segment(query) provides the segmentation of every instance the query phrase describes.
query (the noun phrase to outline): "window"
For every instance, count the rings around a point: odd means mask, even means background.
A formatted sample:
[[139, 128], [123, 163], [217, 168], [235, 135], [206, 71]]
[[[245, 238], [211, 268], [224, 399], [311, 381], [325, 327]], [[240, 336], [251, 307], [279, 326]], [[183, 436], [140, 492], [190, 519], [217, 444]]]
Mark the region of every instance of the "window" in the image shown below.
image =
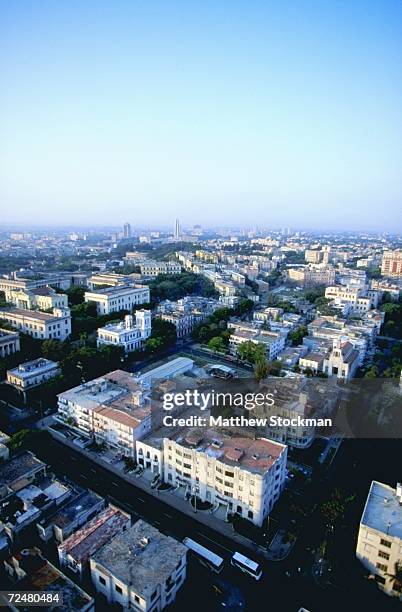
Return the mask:
[[123, 591], [122, 588], [118, 585], [116, 583], [115, 588], [116, 592], [119, 592], [117, 593], [122, 594]]
[[98, 578], [99, 582], [103, 585], [106, 585], [106, 581], [103, 577], [99, 575]]
[[380, 550], [378, 553], [378, 555], [381, 559], [382, 558], [386, 560], [389, 560], [390, 555], [389, 554], [385, 552]]
[[155, 589], [156, 590], [152, 593], [151, 597], [151, 601], [152, 601], [156, 598], [157, 594], [157, 590]]
[[383, 538], [380, 540], [380, 544], [383, 546], [388, 547], [386, 548], [391, 548], [392, 544], [392, 542], [384, 539]]
[[381, 570], [379, 571], [387, 572], [388, 568], [388, 566], [378, 562], [376, 564], [377, 569]]

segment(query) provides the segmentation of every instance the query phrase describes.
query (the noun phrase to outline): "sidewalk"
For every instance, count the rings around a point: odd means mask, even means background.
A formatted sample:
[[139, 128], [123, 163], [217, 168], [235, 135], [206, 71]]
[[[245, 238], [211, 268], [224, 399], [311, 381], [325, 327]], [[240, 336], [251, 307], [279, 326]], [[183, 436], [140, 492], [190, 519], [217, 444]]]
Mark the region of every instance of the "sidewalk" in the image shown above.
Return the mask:
[[217, 518], [208, 511], [195, 510], [188, 501], [177, 496], [171, 491], [160, 491], [151, 488], [149, 483], [140, 477], [133, 476], [125, 473], [120, 469], [98, 457], [95, 458], [93, 454], [78, 446], [50, 427], [46, 424], [52, 417], [42, 419], [41, 424], [55, 439], [85, 456], [92, 461], [97, 463], [104, 468], [115, 474], [137, 488], [142, 490], [156, 498], [162, 499], [166, 504], [187, 515], [195, 519], [201, 523], [227, 537], [241, 545], [258, 554], [263, 556], [268, 560], [273, 560], [267, 551], [254, 542], [235, 532], [231, 524]]

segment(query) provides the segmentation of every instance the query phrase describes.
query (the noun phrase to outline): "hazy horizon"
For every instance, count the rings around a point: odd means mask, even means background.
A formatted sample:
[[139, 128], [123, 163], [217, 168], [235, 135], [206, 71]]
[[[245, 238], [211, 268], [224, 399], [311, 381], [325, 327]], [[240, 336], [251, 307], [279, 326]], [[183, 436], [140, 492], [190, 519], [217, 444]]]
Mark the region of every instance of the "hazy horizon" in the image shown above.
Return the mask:
[[171, 227], [177, 216], [183, 225], [310, 228], [317, 231], [402, 231], [402, 81], [402, 4], [395, 0], [341, 3], [306, 1], [224, 3], [98, 1], [87, 5], [77, 2], [1, 2], [1, 69], [2, 73], [0, 179], [3, 224], [33, 226], [120, 226], [126, 221], [137, 227]]

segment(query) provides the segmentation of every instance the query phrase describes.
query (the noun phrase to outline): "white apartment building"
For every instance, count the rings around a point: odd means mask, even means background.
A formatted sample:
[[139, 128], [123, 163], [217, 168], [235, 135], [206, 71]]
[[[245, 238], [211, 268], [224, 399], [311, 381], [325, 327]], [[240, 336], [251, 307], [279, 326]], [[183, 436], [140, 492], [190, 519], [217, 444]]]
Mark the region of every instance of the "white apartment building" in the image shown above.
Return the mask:
[[287, 446], [265, 439], [254, 439], [239, 437], [230, 437], [210, 428], [189, 428], [180, 430], [177, 434], [163, 440], [164, 481], [176, 486], [181, 484], [188, 493], [195, 494], [203, 501], [226, 506], [229, 513], [236, 513], [260, 526], [266, 516], [270, 513], [284, 486], [286, 474]]
[[321, 262], [323, 258], [323, 251], [319, 250], [308, 249], [306, 250], [305, 251], [305, 260], [308, 264], [309, 263], [317, 264]]
[[397, 250], [393, 251], [385, 251], [382, 258], [381, 271], [382, 275], [388, 277], [402, 277], [402, 250]]
[[373, 297], [376, 301], [373, 291], [373, 296], [371, 297], [367, 294], [367, 290], [357, 287], [353, 287], [340, 285], [338, 286], [330, 286], [325, 289], [325, 298], [335, 301], [335, 304], [340, 303], [350, 304], [353, 314], [363, 314], [369, 311], [373, 306]]
[[15, 332], [0, 328], [0, 358], [3, 358], [9, 355], [12, 355], [20, 350], [20, 341], [18, 332]]
[[44, 339], [53, 339], [64, 340], [70, 336], [71, 332], [71, 317], [69, 309], [61, 309], [55, 308], [52, 314], [24, 309], [12, 308], [0, 310], [0, 320], [3, 319], [19, 331], [23, 332], [35, 338]]
[[177, 262], [173, 261], [156, 261], [148, 260], [140, 263], [141, 274], [145, 276], [151, 276], [153, 277], [164, 274], [165, 275], [176, 275], [181, 274], [181, 264]]
[[147, 396], [132, 374], [121, 370], [117, 370], [94, 380], [64, 392], [58, 395], [58, 419], [77, 429], [84, 434], [95, 439], [99, 443], [103, 443], [126, 456], [135, 457], [136, 441], [151, 431], [151, 412]]
[[91, 291], [102, 288], [106, 287], [115, 287], [120, 285], [135, 284], [139, 279], [141, 275], [137, 274], [125, 275], [111, 272], [107, 272], [103, 274], [100, 273], [95, 274], [88, 278], [87, 283], [88, 289]]
[[402, 486], [399, 482], [395, 488], [377, 481], [373, 481], [371, 485], [360, 523], [356, 553], [357, 557], [376, 579], [378, 585], [387, 594], [402, 598]]
[[97, 346], [108, 345], [119, 346], [124, 348], [125, 353], [142, 349], [146, 340], [151, 336], [151, 311], [143, 309], [135, 311], [135, 323], [133, 315], [126, 315], [123, 322], [115, 323], [111, 323], [97, 330]]
[[7, 371], [7, 382], [12, 385], [24, 391], [28, 389], [39, 385], [54, 377], [60, 373], [60, 369], [58, 363], [44, 358], [40, 358], [20, 364], [17, 367]]
[[122, 310], [126, 310], [131, 311], [134, 306], [149, 303], [150, 299], [150, 292], [149, 287], [142, 285], [120, 285], [113, 287], [100, 289], [95, 291], [89, 291], [84, 294], [85, 302], [95, 302], [98, 315], [108, 314]]
[[275, 360], [280, 352], [285, 348], [286, 334], [265, 330], [261, 330], [250, 323], [234, 322], [229, 322], [228, 327], [232, 332], [229, 341], [229, 345], [230, 351], [234, 354], [236, 353], [239, 346], [243, 343], [249, 341], [253, 342], [255, 344], [264, 344], [266, 351], [267, 360]]
[[194, 327], [195, 323], [195, 316], [191, 313], [186, 313], [175, 311], [177, 312], [171, 312], [161, 313], [157, 314], [157, 317], [163, 320], [171, 323], [175, 326], [176, 330], [177, 338], [182, 338], [188, 336], [192, 331]]
[[155, 612], [163, 609], [174, 601], [178, 591], [185, 581], [187, 561], [187, 547], [171, 537], [163, 534], [154, 527], [142, 520], [138, 520], [133, 526], [117, 536], [107, 543], [90, 558], [90, 565], [92, 582], [97, 592], [103, 594], [110, 605], [118, 604], [125, 610], [131, 609], [146, 612]]
[[23, 309], [28, 309], [32, 310], [37, 309], [44, 311], [55, 308], [59, 308], [64, 309], [68, 308], [68, 298], [66, 294], [57, 293], [55, 290], [48, 286], [30, 289], [20, 290], [8, 290], [5, 294], [6, 301], [11, 303], [18, 308]]

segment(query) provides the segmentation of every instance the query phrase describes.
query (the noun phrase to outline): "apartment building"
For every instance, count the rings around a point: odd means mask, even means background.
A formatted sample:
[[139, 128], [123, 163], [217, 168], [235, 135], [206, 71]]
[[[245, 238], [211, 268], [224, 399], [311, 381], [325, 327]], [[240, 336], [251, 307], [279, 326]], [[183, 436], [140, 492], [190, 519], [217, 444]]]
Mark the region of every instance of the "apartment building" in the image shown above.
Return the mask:
[[89, 568], [89, 563], [90, 557], [96, 553], [101, 547], [108, 543], [115, 537], [128, 529], [131, 525], [131, 516], [115, 506], [109, 505], [109, 506], [71, 535], [57, 547], [60, 566], [68, 569], [81, 579]]
[[27, 485], [36, 481], [46, 475], [46, 464], [41, 461], [31, 451], [25, 451], [15, 455], [10, 459], [0, 465], [0, 500], [5, 500]]
[[85, 435], [92, 437], [99, 443], [103, 443], [112, 448], [123, 455], [134, 457], [136, 441], [146, 435], [151, 430], [151, 414], [147, 394], [131, 373], [117, 370], [99, 378], [62, 393], [58, 397], [58, 419], [76, 428]]
[[42, 339], [52, 339], [64, 340], [70, 336], [71, 332], [71, 317], [69, 309], [64, 309], [54, 308], [53, 314], [17, 308], [0, 309], [0, 319], [4, 320], [18, 330], [35, 338]]
[[150, 299], [150, 291], [148, 286], [136, 284], [134, 285], [119, 285], [92, 291], [87, 291], [84, 296], [85, 302], [95, 302], [97, 309], [97, 313], [100, 315], [108, 314], [122, 310], [127, 310], [130, 312], [134, 306], [149, 303]]
[[90, 490], [82, 490], [69, 497], [68, 501], [59, 508], [53, 513], [48, 515], [37, 523], [37, 529], [41, 540], [48, 541], [54, 538], [59, 544], [67, 538], [77, 529], [105, 508], [105, 500], [95, 492]]
[[43, 384], [48, 380], [56, 376], [60, 373], [60, 369], [58, 363], [44, 358], [39, 358], [34, 360], [20, 364], [16, 367], [7, 371], [7, 382], [20, 390], [25, 391], [33, 387]]
[[378, 585], [387, 594], [402, 598], [402, 486], [399, 482], [395, 488], [377, 481], [372, 481], [360, 523], [356, 552], [357, 557], [375, 578]]
[[148, 276], [155, 277], [159, 275], [176, 275], [181, 274], [181, 264], [177, 262], [173, 261], [156, 261], [149, 260], [140, 263], [141, 274], [144, 276]]
[[229, 345], [230, 351], [234, 354], [236, 353], [239, 346], [243, 343], [249, 341], [255, 344], [263, 344], [266, 351], [267, 360], [275, 360], [280, 352], [285, 348], [286, 334], [276, 332], [267, 330], [262, 330], [252, 324], [232, 321], [228, 323], [228, 329], [232, 332], [229, 339]]
[[110, 605], [119, 604], [124, 609], [142, 610], [143, 612], [160, 611], [173, 602], [186, 577], [187, 555], [187, 547], [171, 537], [163, 534], [154, 527], [142, 520], [138, 520], [133, 526], [104, 545], [101, 549], [91, 556], [90, 563], [92, 582], [97, 592], [103, 594]]
[[369, 295], [367, 290], [359, 287], [353, 287], [340, 285], [338, 286], [328, 286], [325, 291], [325, 296], [327, 299], [334, 300], [336, 304], [344, 303], [350, 305], [353, 314], [363, 314], [367, 312], [378, 303], [378, 299], [376, 296], [377, 292], [373, 291], [371, 296]]
[[381, 268], [381, 274], [386, 277], [402, 277], [402, 250], [397, 250], [393, 251], [385, 251], [383, 254]]
[[151, 311], [143, 309], [135, 311], [135, 323], [133, 315], [126, 315], [123, 322], [108, 324], [97, 330], [97, 346], [108, 345], [119, 346], [123, 348], [126, 353], [142, 349], [146, 341], [151, 336]]
[[35, 310], [36, 309], [44, 311], [51, 310], [55, 308], [65, 309], [68, 308], [68, 298], [66, 294], [58, 293], [52, 288], [49, 285], [28, 290], [8, 290], [5, 294], [6, 301], [21, 309]]
[[[14, 553], [4, 561], [4, 567], [9, 577], [16, 585], [18, 591], [39, 591], [59, 597], [62, 602], [62, 607], [70, 612], [94, 612], [95, 608], [94, 599], [78, 586], [55, 566], [42, 556], [41, 551], [37, 548], [25, 548]], [[21, 605], [11, 603], [7, 606], [15, 612], [21, 611]], [[58, 605], [48, 605], [47, 609], [52, 609]]]
[[236, 513], [257, 525], [261, 525], [265, 517], [270, 513], [284, 486], [286, 473], [287, 446], [265, 439], [254, 439], [225, 435], [214, 429], [205, 427], [201, 429], [189, 428], [182, 429], [169, 438], [163, 438], [164, 481], [175, 486], [182, 486], [189, 494], [194, 494], [203, 501], [226, 506], [228, 513]]
[[17, 352], [20, 350], [20, 341], [18, 332], [15, 332], [0, 328], [0, 358], [4, 358]]
[[323, 251], [319, 250], [308, 249], [306, 250], [305, 251], [305, 261], [308, 263], [318, 264], [322, 262], [323, 258]]
[[316, 265], [312, 264], [308, 264], [307, 266], [292, 267], [287, 269], [287, 276], [289, 280], [306, 287], [310, 287], [316, 285], [332, 285], [335, 281], [335, 270], [332, 266], [328, 266], [324, 264], [320, 264]]

